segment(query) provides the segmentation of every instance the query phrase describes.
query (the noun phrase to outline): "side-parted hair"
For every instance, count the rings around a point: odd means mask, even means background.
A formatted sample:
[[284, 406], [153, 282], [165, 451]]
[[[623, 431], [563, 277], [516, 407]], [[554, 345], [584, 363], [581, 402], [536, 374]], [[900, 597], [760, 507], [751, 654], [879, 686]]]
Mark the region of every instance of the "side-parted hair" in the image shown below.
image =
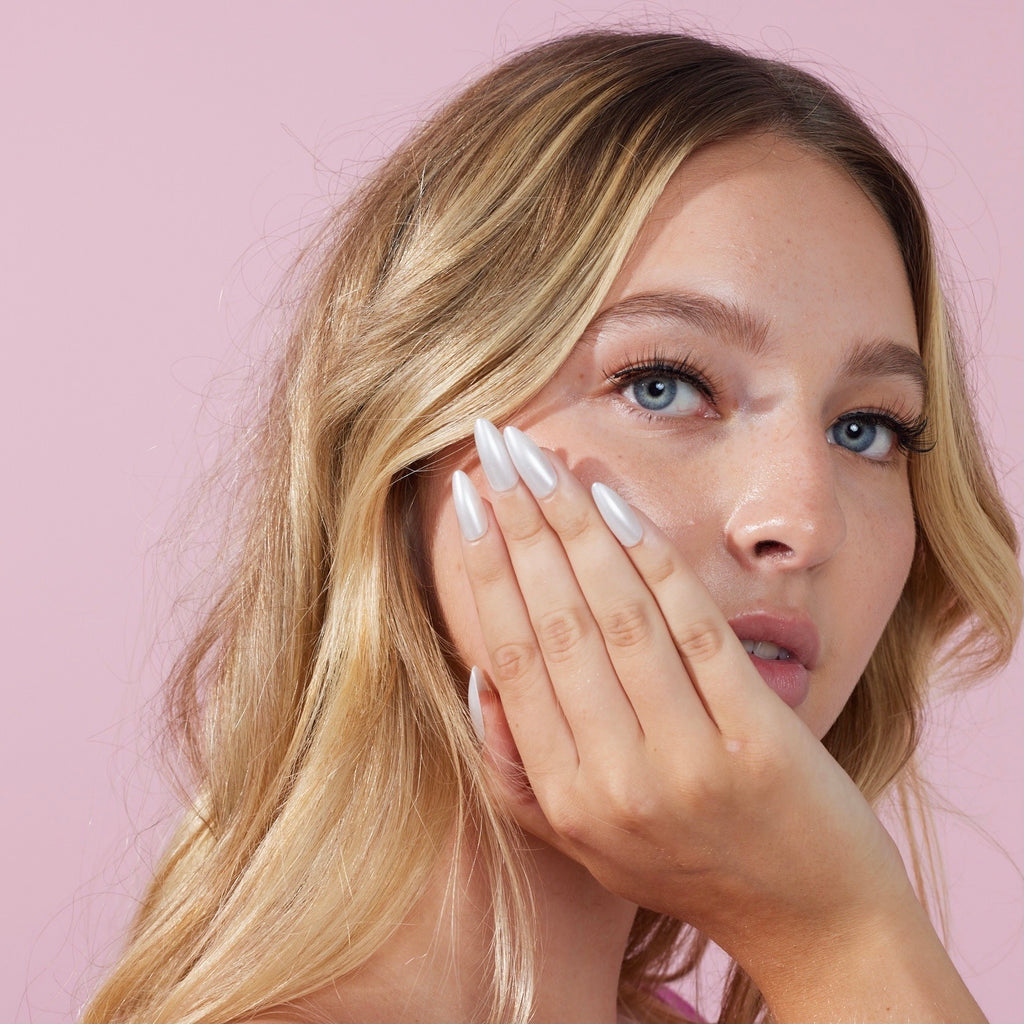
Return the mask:
[[[481, 763], [465, 709], [465, 681], [422, 576], [418, 478], [439, 454], [465, 441], [477, 416], [505, 419], [549, 381], [598, 309], [649, 211], [682, 161], [706, 144], [764, 132], [790, 140], [846, 170], [889, 224], [904, 258], [929, 385], [926, 406], [935, 448], [909, 462], [919, 541], [908, 582], [871, 662], [824, 743], [872, 803], [896, 786], [910, 794], [916, 785], [913, 760], [929, 676], [952, 648], [972, 674], [997, 669], [1009, 658], [1022, 613], [1016, 537], [976, 428], [922, 201], [907, 173], [858, 113], [831, 87], [799, 68], [677, 34], [594, 31], [553, 40], [511, 58], [445, 105], [340, 207], [305, 258], [305, 293], [255, 443], [244, 541], [232, 570], [168, 680], [173, 724], [189, 762], [193, 788], [184, 818], [141, 904], [119, 964], [84, 1013], [86, 1021], [223, 1021], [243, 1019], [320, 989], [364, 965], [410, 913], [443, 852], [470, 836], [493, 890], [493, 1001], [478, 1009], [482, 1020], [527, 1020], [533, 1000], [533, 914], [519, 859], [521, 840], [509, 816], [480, 783]], [[707, 940], [679, 922], [641, 909], [622, 966], [619, 1003], [631, 1019], [678, 1019], [653, 996], [659, 985], [694, 969]], [[722, 1009], [723, 1020], [752, 1020], [764, 1006], [747, 977], [734, 967]]]

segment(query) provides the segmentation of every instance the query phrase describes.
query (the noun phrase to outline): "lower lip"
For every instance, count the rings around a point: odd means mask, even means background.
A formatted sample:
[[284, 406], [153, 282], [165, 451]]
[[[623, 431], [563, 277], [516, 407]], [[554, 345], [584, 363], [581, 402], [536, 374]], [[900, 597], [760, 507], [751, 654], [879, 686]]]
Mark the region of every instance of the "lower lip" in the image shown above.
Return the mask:
[[767, 685], [791, 708], [796, 708], [807, 698], [809, 690], [809, 672], [803, 664], [795, 660], [765, 660], [749, 654], [750, 659], [761, 675]]

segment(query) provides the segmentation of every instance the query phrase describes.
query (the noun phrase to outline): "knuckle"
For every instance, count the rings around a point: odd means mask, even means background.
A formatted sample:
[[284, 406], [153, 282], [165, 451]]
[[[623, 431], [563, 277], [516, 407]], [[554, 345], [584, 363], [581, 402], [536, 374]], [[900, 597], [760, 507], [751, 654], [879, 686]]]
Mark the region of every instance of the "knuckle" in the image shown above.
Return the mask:
[[676, 564], [670, 553], [666, 551], [659, 551], [652, 554], [651, 561], [644, 567], [644, 576], [648, 583], [655, 586], [662, 584], [669, 580], [676, 573]]
[[688, 777], [680, 788], [685, 794], [687, 804], [692, 814], [703, 818], [720, 813], [722, 807], [728, 803], [727, 788], [720, 779], [712, 779], [705, 774]]
[[566, 542], [572, 542], [586, 535], [592, 529], [592, 520], [586, 509], [571, 509], [560, 510], [557, 523], [555, 525], [556, 531], [561, 539]]
[[631, 834], [638, 834], [646, 831], [651, 821], [656, 819], [655, 797], [650, 787], [639, 784], [626, 773], [617, 773], [605, 779], [605, 806], [608, 819], [616, 828]]
[[531, 673], [536, 661], [536, 652], [532, 645], [522, 642], [507, 642], [496, 647], [491, 653], [491, 663], [493, 672], [499, 684], [513, 684], [522, 683]]
[[789, 752], [770, 740], [760, 739], [740, 745], [739, 759], [745, 775], [755, 787], [762, 790], [774, 788], [788, 776], [790, 756]]
[[701, 664], [713, 659], [721, 653], [724, 645], [724, 636], [721, 630], [713, 623], [703, 620], [698, 620], [687, 624], [685, 628], [676, 631], [676, 644], [684, 658], [695, 664]]
[[643, 644], [651, 638], [652, 630], [647, 608], [640, 602], [632, 602], [613, 609], [603, 616], [599, 623], [603, 636], [610, 645], [618, 648], [627, 649]]
[[529, 547], [543, 542], [547, 535], [549, 529], [546, 522], [536, 510], [506, 517], [502, 523], [502, 531], [508, 540], [524, 547]]
[[538, 641], [545, 655], [555, 660], [564, 659], [574, 654], [581, 645], [589, 632], [586, 618], [578, 609], [566, 608], [541, 616], [535, 624], [535, 630]]
[[471, 580], [476, 585], [484, 587], [491, 587], [504, 583], [511, 575], [508, 563], [498, 558], [477, 559], [471, 570]]
[[587, 817], [575, 801], [567, 799], [560, 799], [545, 810], [546, 815], [553, 829], [573, 846], [585, 845], [590, 831]]

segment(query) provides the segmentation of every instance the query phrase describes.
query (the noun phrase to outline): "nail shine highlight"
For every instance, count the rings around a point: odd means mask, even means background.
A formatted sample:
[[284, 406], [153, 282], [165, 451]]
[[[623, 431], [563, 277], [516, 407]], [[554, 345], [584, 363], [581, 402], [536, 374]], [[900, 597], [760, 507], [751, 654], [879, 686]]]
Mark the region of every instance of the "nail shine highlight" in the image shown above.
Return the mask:
[[635, 513], [620, 495], [603, 483], [595, 482], [590, 489], [596, 506], [607, 526], [624, 547], [632, 547], [639, 543], [643, 536], [643, 528]]
[[512, 489], [518, 481], [519, 477], [501, 434], [490, 421], [482, 418], [476, 420], [474, 427], [474, 438], [479, 459], [490, 486], [495, 492], [504, 492]]
[[452, 477], [452, 491], [455, 510], [461, 533], [466, 541], [477, 541], [487, 532], [487, 519], [482, 500], [469, 477], [463, 471], [456, 471]]
[[557, 475], [551, 463], [543, 452], [530, 437], [515, 427], [509, 426], [504, 431], [505, 445], [520, 476], [537, 499], [542, 499], [552, 495], [557, 485]]

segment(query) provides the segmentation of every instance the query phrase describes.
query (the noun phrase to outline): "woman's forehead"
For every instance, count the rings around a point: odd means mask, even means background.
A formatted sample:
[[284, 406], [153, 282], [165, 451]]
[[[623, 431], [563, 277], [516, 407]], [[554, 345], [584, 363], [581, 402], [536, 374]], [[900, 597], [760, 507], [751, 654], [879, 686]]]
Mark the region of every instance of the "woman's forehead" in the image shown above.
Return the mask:
[[820, 326], [841, 321], [852, 336], [887, 336], [916, 349], [916, 317], [903, 258], [890, 227], [853, 179], [829, 160], [783, 138], [758, 136], [709, 145], [682, 163], [651, 211], [599, 310], [598, 317], [627, 299], [648, 295], [703, 295], [708, 309], [741, 308], [763, 336], [806, 322]]

